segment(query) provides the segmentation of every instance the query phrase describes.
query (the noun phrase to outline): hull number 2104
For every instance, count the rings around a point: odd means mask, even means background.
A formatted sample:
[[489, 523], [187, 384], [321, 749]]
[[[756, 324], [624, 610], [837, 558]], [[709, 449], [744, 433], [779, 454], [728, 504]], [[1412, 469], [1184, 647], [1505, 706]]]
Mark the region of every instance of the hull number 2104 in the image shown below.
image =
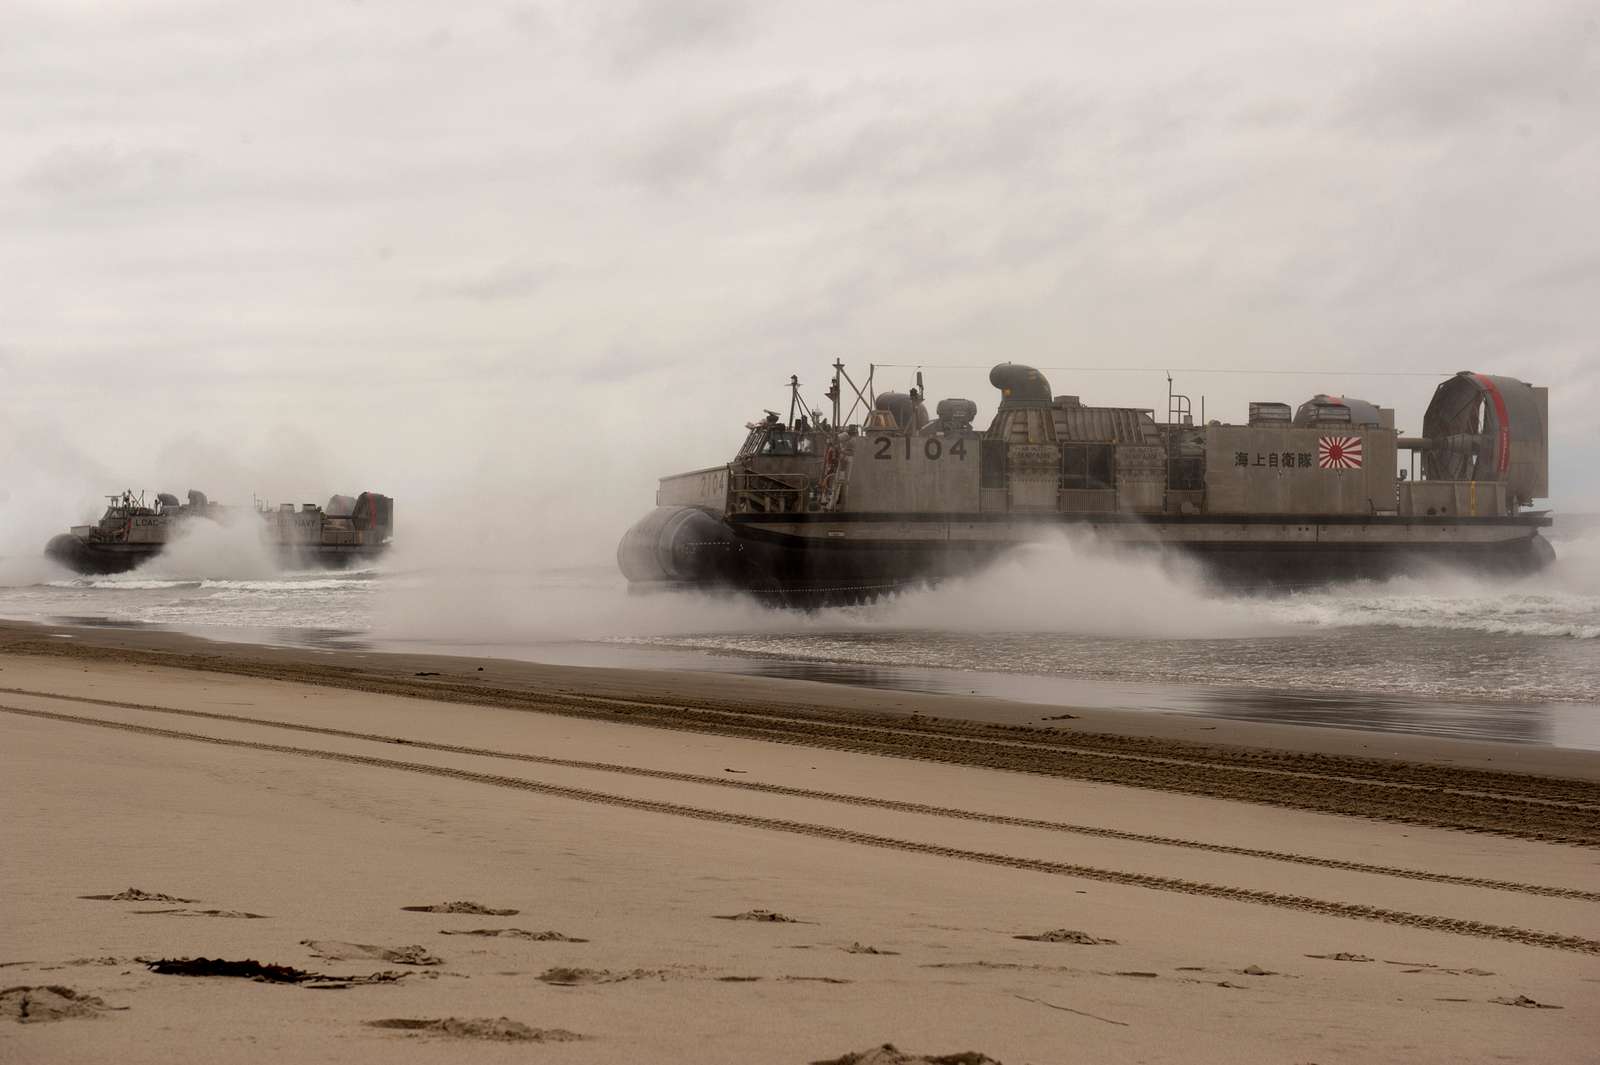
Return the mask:
[[[965, 440], [958, 438], [947, 449], [939, 437], [928, 437], [923, 439], [921, 449], [925, 458], [931, 461], [936, 461], [947, 455], [954, 457], [963, 462], [966, 454]], [[894, 437], [881, 436], [873, 439], [876, 450], [873, 458], [880, 460], [890, 460], [894, 458]], [[903, 458], [907, 460], [912, 458], [913, 440], [909, 435], [900, 438], [903, 444]]]

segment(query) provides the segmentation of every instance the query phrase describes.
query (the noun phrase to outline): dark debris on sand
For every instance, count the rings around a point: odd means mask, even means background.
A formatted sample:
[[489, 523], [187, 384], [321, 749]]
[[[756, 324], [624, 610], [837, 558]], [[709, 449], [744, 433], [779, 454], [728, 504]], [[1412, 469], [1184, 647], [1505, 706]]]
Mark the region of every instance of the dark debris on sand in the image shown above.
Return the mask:
[[585, 1039], [582, 1035], [563, 1029], [548, 1029], [536, 1028], [505, 1017], [468, 1019], [448, 1017], [444, 1018], [390, 1018], [364, 1022], [371, 1027], [437, 1034], [454, 1037], [507, 1042], [567, 1042]]
[[160, 959], [145, 963], [151, 972], [167, 975], [233, 977], [271, 983], [302, 983], [319, 978], [318, 974], [289, 966], [260, 962], [253, 959], [233, 960], [200, 957], [196, 958]]
[[978, 1052], [970, 1051], [941, 1055], [915, 1055], [902, 1052], [892, 1044], [887, 1043], [864, 1051], [848, 1053], [837, 1058], [815, 1061], [811, 1065], [1002, 1065], [998, 1061]]
[[335, 989], [372, 984], [397, 982], [408, 974], [394, 971], [384, 971], [363, 975], [335, 976], [308, 971], [289, 966], [259, 962], [253, 959], [232, 960], [201, 958], [162, 959], [145, 962], [148, 969], [159, 974], [198, 977], [224, 977], [250, 979], [258, 982], [299, 985], [315, 989]]

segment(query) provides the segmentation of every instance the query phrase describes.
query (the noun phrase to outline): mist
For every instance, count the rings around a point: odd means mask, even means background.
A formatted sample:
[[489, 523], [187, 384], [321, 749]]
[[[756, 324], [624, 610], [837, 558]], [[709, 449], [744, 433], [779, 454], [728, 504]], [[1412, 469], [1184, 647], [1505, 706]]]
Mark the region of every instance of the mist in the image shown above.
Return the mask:
[[1029, 3], [824, 6], [826, 12], [730, 2], [538, 4], [443, 12], [434, 5], [343, 6], [290, 22], [251, 4], [23, 4], [0, 16], [9, 80], [0, 203], [9, 238], [0, 249], [0, 554], [13, 566], [70, 524], [97, 518], [107, 492], [200, 489], [226, 504], [311, 502], [370, 489], [396, 498], [396, 571], [607, 566], [621, 531], [650, 507], [658, 475], [727, 461], [750, 419], [781, 403], [791, 371], [818, 406], [832, 357], [900, 387], [923, 365], [931, 397], [966, 396], [993, 413], [985, 367], [1009, 359], [1046, 367], [1054, 388], [1096, 403], [1164, 407], [1166, 367], [1212, 417], [1242, 419], [1247, 401], [1345, 392], [1398, 408], [1400, 425], [1415, 430], [1436, 378], [1466, 367], [1551, 385], [1553, 506], [1599, 510], [1600, 359], [1594, 353], [1597, 226], [1600, 25], [1585, 4], [1213, 11], [1160, 2], [1068, 11]]

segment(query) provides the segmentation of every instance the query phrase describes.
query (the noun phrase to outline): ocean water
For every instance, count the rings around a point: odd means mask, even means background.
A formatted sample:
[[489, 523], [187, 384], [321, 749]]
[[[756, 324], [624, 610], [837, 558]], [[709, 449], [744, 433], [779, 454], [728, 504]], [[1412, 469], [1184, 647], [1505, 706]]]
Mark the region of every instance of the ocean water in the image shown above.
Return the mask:
[[1390, 581], [1357, 583], [1282, 594], [1241, 595], [1211, 586], [1183, 561], [1127, 557], [1088, 542], [1063, 538], [1028, 546], [980, 574], [863, 606], [802, 612], [769, 609], [741, 597], [686, 594], [631, 595], [611, 566], [531, 571], [410, 564], [402, 550], [372, 568], [337, 572], [280, 572], [260, 547], [222, 530], [201, 533], [132, 573], [102, 577], [73, 576], [38, 558], [0, 560], [0, 616], [47, 622], [170, 628], [221, 639], [312, 646], [466, 653], [568, 663], [727, 671], [924, 691], [987, 694], [1035, 703], [1119, 707], [1482, 737], [1600, 748], [1600, 522], [1573, 521], [1555, 533], [1556, 565], [1534, 578], [1493, 579], [1445, 570]]

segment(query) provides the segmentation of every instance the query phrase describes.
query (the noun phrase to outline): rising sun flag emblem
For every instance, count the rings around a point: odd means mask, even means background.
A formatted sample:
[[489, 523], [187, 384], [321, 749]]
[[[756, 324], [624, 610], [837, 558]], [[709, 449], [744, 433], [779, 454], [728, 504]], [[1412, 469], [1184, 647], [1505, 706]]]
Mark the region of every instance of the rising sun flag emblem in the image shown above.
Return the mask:
[[1318, 445], [1318, 466], [1322, 469], [1358, 469], [1362, 467], [1362, 442], [1360, 437], [1352, 436], [1321, 436]]

